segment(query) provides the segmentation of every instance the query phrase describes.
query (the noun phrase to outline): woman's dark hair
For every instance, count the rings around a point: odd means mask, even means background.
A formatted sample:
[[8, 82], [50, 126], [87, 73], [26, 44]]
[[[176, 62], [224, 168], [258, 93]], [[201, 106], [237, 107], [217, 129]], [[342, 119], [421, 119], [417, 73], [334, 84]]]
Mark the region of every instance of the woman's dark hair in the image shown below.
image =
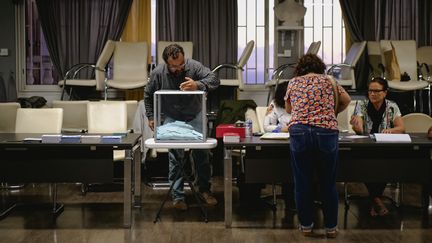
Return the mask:
[[169, 44], [164, 50], [162, 54], [163, 60], [164, 58], [165, 63], [168, 63], [168, 58], [171, 57], [174, 59], [177, 59], [180, 53], [184, 56], [184, 51], [182, 47], [180, 45], [176, 44]]
[[309, 73], [324, 74], [326, 69], [326, 65], [324, 63], [317, 55], [313, 54], [307, 54], [300, 58], [294, 72], [295, 77], [296, 76], [301, 76], [305, 75]]
[[368, 85], [368, 88], [370, 84], [374, 82], [378, 83], [383, 86], [383, 90], [386, 91], [388, 90], [388, 84], [387, 80], [383, 79], [385, 78], [378, 77], [376, 77], [370, 81]]
[[285, 102], [284, 98], [286, 94], [287, 87], [289, 82], [284, 82], [279, 84], [278, 84], [276, 88], [275, 93], [274, 102], [276, 106], [283, 108], [285, 108]]

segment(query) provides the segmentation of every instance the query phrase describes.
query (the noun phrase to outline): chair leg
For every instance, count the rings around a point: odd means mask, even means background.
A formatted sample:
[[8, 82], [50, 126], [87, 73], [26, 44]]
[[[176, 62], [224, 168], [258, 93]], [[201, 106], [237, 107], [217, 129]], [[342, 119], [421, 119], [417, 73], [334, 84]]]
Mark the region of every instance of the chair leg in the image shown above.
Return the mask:
[[107, 82], [107, 78], [105, 78], [104, 83], [104, 99], [106, 102], [107, 98], [107, 88], [108, 90]]
[[52, 208], [52, 212], [55, 217], [59, 215], [62, 211], [63, 213], [64, 205], [62, 204], [58, 204], [57, 201], [57, 185], [56, 183], [52, 183], [50, 188], [52, 197], [53, 206]]
[[0, 189], [11, 190], [16, 190], [21, 189], [25, 187], [25, 184], [13, 184], [11, 185], [7, 183], [1, 183], [0, 185]]
[[347, 187], [348, 183], [346, 182], [344, 182], [344, 196], [345, 206], [345, 210], [348, 210], [350, 206], [349, 203], [349, 198], [348, 189], [348, 185]]
[[61, 99], [59, 100], [63, 100], [65, 91], [65, 85], [66, 87], [65, 83], [62, 88]]

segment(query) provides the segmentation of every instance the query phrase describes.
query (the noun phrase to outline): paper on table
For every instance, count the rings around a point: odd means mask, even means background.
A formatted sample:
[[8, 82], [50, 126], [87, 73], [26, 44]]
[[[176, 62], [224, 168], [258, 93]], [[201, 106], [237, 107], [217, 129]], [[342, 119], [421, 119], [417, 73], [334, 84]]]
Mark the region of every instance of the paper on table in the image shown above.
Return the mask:
[[350, 139], [354, 139], [365, 138], [369, 138], [369, 136], [365, 135], [346, 135], [348, 136], [344, 136], [343, 138]]
[[260, 138], [263, 139], [288, 139], [289, 137], [289, 133], [283, 133], [285, 132], [277, 133], [269, 133], [271, 132], [263, 134]]
[[375, 133], [374, 135], [377, 142], [411, 142], [411, 138], [410, 138], [409, 134], [393, 134], [379, 133]]

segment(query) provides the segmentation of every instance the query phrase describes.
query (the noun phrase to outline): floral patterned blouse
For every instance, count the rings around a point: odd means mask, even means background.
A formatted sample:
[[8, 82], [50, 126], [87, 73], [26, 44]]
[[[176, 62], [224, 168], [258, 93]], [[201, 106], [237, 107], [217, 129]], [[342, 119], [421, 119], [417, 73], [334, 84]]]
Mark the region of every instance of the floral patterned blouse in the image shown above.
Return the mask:
[[[397, 104], [394, 102], [390, 100], [385, 99], [386, 105], [386, 106], [381, 123], [378, 129], [380, 133], [383, 129], [393, 128], [394, 126], [394, 121], [397, 117], [401, 117], [401, 113], [399, 108]], [[363, 117], [364, 121], [363, 130], [365, 134], [369, 134], [372, 129], [373, 122], [372, 121], [370, 117], [367, 113], [367, 108], [369, 101], [370, 100], [363, 100], [356, 104], [356, 106], [353, 115], [359, 116]]]
[[[291, 113], [292, 117], [288, 127], [294, 124], [301, 124], [334, 130], [338, 130], [336, 117], [334, 109], [334, 94], [331, 80], [325, 75], [317, 74], [319, 75], [308, 75], [292, 78], [288, 85], [285, 100], [289, 99], [291, 103], [292, 109]], [[343, 89], [338, 83], [338, 91], [341, 95]]]

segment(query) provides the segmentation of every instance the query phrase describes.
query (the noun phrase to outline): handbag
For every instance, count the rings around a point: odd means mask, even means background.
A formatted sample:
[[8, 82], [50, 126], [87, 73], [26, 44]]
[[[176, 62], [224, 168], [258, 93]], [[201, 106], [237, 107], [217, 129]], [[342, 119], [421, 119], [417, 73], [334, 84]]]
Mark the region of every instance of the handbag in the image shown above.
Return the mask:
[[339, 105], [339, 94], [337, 85], [336, 81], [333, 76], [329, 75], [328, 74], [328, 78], [330, 79], [333, 89], [334, 95], [334, 110], [336, 114], [338, 113]]

